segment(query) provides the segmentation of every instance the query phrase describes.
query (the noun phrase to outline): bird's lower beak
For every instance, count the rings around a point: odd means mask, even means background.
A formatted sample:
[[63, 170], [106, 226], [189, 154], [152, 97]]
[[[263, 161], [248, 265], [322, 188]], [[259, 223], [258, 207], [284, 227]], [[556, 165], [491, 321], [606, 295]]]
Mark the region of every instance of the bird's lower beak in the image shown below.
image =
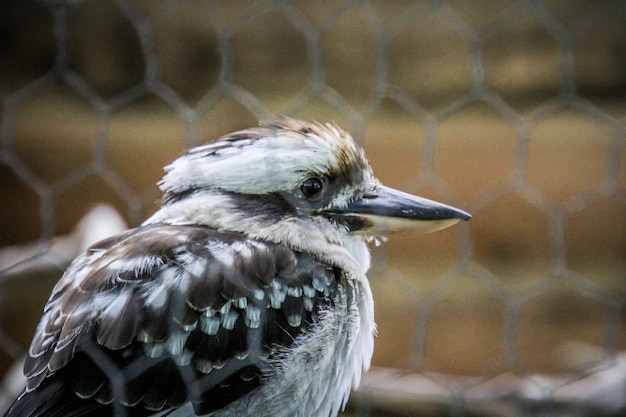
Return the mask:
[[346, 207], [326, 209], [326, 212], [339, 217], [346, 223], [352, 232], [366, 234], [388, 234], [404, 232], [430, 233], [453, 225], [462, 220], [469, 220], [472, 216], [464, 211], [441, 203], [406, 193], [384, 186], [379, 186], [372, 192], [357, 200], [352, 201]]

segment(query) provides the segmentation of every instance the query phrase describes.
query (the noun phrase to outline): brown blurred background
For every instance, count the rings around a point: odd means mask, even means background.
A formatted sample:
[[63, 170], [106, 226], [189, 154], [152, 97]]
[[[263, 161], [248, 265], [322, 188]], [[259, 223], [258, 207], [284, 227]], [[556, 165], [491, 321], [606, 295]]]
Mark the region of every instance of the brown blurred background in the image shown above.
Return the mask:
[[[0, 18], [0, 248], [67, 234], [94, 203], [114, 204], [130, 225], [137, 225], [159, 205], [156, 184], [165, 165], [185, 149], [277, 113], [321, 121], [333, 120], [352, 132], [367, 153], [380, 179], [389, 185], [465, 208], [474, 215], [470, 223], [432, 235], [395, 237], [374, 252], [375, 265], [370, 275], [377, 305], [378, 336], [374, 365], [414, 371], [489, 377], [501, 372], [559, 374], [577, 371], [559, 356], [568, 342], [583, 342], [600, 348], [592, 364], [626, 348], [626, 1], [316, 1], [48, 1], [6, 0]], [[0, 273], [0, 373], [28, 344], [48, 294], [61, 269], [23, 275]]]

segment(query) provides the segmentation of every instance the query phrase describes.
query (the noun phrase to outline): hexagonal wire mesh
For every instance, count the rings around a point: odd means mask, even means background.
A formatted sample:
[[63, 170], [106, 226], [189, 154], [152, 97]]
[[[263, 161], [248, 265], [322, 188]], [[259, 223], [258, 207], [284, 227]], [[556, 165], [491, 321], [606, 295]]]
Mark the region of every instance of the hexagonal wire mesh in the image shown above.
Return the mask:
[[[115, 214], [105, 209], [72, 229], [94, 203], [111, 203], [130, 225], [136, 225], [157, 207], [156, 183], [164, 166], [186, 148], [276, 114], [339, 122], [364, 146], [376, 172], [385, 183], [465, 208], [475, 216], [470, 223], [428, 237], [400, 236], [374, 250], [370, 277], [376, 301], [379, 330], [374, 366], [348, 410], [357, 415], [559, 415], [612, 414], [625, 406], [626, 292], [626, 100], [626, 1], [583, 2], [341, 1], [134, 1], [130, 0], [43, 2], [9, 2], [0, 23], [5, 37], [0, 75], [1, 125], [0, 173], [2, 224], [0, 263], [0, 365], [4, 371], [23, 355], [50, 289], [69, 262], [90, 241], [124, 227]], [[9, 381], [9, 391], [22, 383]]]

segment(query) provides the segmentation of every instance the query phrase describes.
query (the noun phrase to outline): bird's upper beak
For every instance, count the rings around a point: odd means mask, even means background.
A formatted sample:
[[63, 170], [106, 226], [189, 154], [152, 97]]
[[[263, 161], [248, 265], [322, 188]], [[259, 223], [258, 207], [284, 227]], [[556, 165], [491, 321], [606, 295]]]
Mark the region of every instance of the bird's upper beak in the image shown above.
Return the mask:
[[378, 186], [375, 190], [341, 208], [330, 208], [323, 211], [343, 219], [352, 232], [366, 234], [388, 234], [404, 232], [430, 233], [453, 225], [462, 220], [469, 220], [472, 216], [464, 211], [438, 202], [406, 193], [384, 186]]

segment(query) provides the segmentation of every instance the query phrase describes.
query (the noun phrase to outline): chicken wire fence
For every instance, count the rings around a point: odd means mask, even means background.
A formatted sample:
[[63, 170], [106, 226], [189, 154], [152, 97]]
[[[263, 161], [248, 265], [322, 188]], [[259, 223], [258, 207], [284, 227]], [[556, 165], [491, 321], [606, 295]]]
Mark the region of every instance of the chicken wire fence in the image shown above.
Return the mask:
[[[340, 123], [364, 146], [379, 177], [394, 186], [464, 208], [475, 215], [471, 222], [432, 236], [400, 236], [374, 249], [370, 276], [376, 300], [379, 330], [374, 365], [346, 413], [362, 415], [619, 415], [626, 403], [626, 310], [626, 150], [626, 1], [425, 2], [153, 1], [7, 1], [2, 19], [3, 40], [0, 75], [0, 172], [2, 227], [0, 262], [0, 364], [6, 373], [5, 398], [10, 398], [23, 384], [8, 367], [23, 356], [50, 288], [73, 257], [96, 239], [140, 223], [157, 206], [156, 186], [164, 165], [186, 148], [277, 114]], [[119, 210], [99, 206], [73, 228], [95, 203], [107, 203]]]

